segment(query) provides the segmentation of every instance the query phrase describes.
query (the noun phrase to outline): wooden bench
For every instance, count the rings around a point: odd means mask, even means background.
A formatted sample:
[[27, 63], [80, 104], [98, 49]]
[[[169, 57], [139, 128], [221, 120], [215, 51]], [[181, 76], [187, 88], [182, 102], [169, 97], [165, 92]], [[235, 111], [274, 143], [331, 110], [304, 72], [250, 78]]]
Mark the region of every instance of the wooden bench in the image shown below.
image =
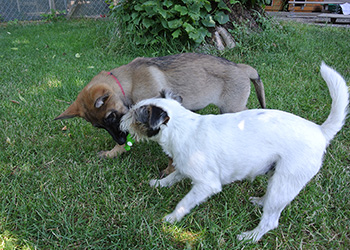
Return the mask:
[[[311, 5], [311, 4], [315, 5], [319, 5], [323, 6], [323, 8], [322, 12], [324, 12], [328, 11], [328, 5], [333, 4], [342, 4], [347, 2], [350, 1], [350, 0], [326, 1], [328, 0], [324, 1], [299, 1], [295, 0], [291, 1], [288, 1], [288, 3], [290, 6], [289, 10], [294, 12], [296, 5], [301, 5], [301, 9], [305, 8], [306, 5]], [[311, 9], [310, 13], [312, 11]]]
[[319, 17], [326, 18], [330, 18], [332, 24], [336, 23], [336, 19], [350, 19], [350, 15], [337, 14], [329, 13], [324, 13], [317, 16]]

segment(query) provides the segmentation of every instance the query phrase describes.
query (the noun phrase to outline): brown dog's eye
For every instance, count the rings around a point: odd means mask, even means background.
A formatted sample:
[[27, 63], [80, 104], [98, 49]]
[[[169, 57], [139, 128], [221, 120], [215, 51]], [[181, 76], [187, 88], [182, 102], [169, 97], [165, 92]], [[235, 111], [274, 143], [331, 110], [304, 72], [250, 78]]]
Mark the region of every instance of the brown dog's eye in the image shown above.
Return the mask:
[[119, 124], [120, 122], [120, 120], [122, 116], [117, 113], [119, 112], [113, 111], [115, 112], [111, 112], [104, 120], [104, 121], [106, 125]]

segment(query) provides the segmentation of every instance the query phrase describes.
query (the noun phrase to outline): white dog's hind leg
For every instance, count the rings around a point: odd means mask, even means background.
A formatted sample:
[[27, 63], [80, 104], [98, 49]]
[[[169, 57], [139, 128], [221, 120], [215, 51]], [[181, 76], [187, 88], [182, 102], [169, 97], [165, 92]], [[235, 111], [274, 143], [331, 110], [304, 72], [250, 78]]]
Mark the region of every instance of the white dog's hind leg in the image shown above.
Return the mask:
[[182, 180], [184, 177], [179, 171], [175, 170], [175, 171], [166, 177], [162, 179], [152, 179], [150, 182], [150, 186], [153, 187], [159, 187], [157, 186], [164, 187], [169, 187], [178, 182]]
[[221, 191], [221, 183], [219, 182], [215, 183], [211, 182], [210, 185], [201, 183], [197, 184], [194, 184], [192, 188], [188, 194], [178, 203], [174, 211], [170, 214], [165, 217], [164, 220], [173, 223], [176, 221], [180, 221], [185, 215], [189, 213], [191, 209], [205, 201], [211, 196]]
[[[265, 233], [277, 227], [280, 215], [282, 211], [298, 194], [307, 183], [317, 172], [319, 168], [315, 163], [313, 168], [312, 163], [308, 162], [304, 163], [308, 166], [296, 168], [288, 164], [284, 164], [281, 162], [276, 168], [275, 174], [270, 178], [265, 196], [263, 196], [261, 200], [257, 199], [255, 200], [258, 204], [263, 200], [263, 214], [260, 223], [254, 230], [242, 233], [236, 237], [240, 240], [251, 240], [254, 242], [258, 241]], [[291, 169], [294, 168], [294, 174], [285, 174], [286, 169]], [[302, 170], [308, 169], [308, 172]]]

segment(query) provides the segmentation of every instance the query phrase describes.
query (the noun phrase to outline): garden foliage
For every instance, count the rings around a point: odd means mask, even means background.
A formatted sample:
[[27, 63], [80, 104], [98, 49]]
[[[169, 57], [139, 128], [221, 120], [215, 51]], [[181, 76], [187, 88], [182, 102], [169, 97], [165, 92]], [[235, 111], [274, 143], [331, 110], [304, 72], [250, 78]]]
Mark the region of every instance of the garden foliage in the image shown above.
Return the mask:
[[199, 44], [205, 41], [206, 38], [212, 36], [208, 29], [213, 28], [217, 25], [223, 25], [229, 21], [230, 9], [227, 4], [231, 5], [241, 2], [237, 0], [230, 0], [226, 1], [222, 0], [167, 0], [163, 1], [155, 0], [122, 0], [116, 5], [110, 5], [112, 13], [112, 17], [116, 18], [119, 27], [121, 27], [126, 34], [132, 36], [136, 44], [157, 44], [160, 39], [176, 39], [185, 44], [189, 42], [193, 44]]

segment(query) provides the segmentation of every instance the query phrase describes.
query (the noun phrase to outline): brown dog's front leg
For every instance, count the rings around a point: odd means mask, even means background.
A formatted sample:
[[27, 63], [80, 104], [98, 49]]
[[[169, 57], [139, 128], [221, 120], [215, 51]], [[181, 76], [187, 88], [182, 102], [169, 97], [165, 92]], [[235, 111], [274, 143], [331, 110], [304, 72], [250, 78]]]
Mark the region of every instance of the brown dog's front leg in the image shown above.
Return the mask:
[[163, 177], [168, 175], [175, 171], [175, 167], [173, 166], [173, 162], [172, 158], [169, 157], [169, 160], [167, 168], [160, 172], [160, 178], [164, 178]]
[[125, 145], [126, 144], [122, 145], [117, 144], [112, 150], [108, 151], [103, 151], [99, 152], [99, 156], [102, 158], [115, 158], [122, 154], [122, 153], [126, 152], [125, 147], [124, 149]]

